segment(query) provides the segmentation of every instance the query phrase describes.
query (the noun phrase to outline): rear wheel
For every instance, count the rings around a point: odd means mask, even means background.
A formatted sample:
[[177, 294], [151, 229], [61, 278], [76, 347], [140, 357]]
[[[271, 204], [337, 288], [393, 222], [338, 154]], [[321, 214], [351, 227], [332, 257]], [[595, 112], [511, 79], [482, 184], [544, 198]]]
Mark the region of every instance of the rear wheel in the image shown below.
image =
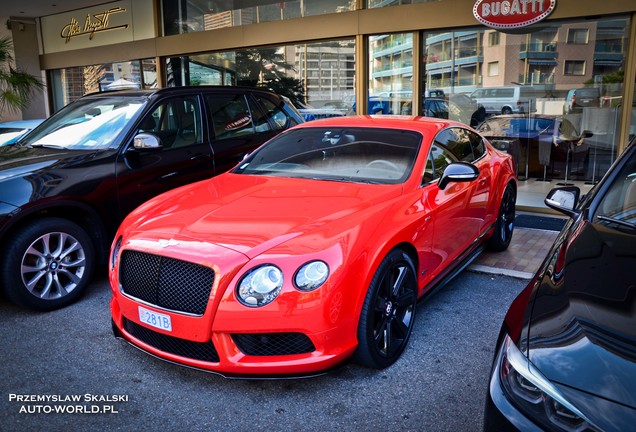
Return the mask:
[[506, 106], [502, 108], [502, 114], [507, 115], [512, 114], [512, 109], [509, 107]]
[[5, 261], [0, 264], [0, 274], [7, 296], [15, 303], [28, 308], [45, 311], [61, 308], [75, 301], [82, 293], [88, 284], [94, 268], [94, 254], [92, 241], [83, 229], [76, 224], [61, 218], [46, 218], [17, 229], [7, 244]]
[[495, 224], [495, 231], [489, 241], [489, 248], [494, 251], [504, 251], [509, 245], [513, 236], [515, 214], [516, 194], [514, 187], [508, 184], [503, 194], [496, 223]]
[[362, 310], [358, 330], [358, 348], [353, 358], [360, 364], [371, 368], [380, 369], [388, 367], [398, 359], [406, 347], [413, 327], [417, 298], [417, 281], [414, 264], [408, 255], [402, 250], [395, 249], [384, 258], [374, 276], [367, 293]]

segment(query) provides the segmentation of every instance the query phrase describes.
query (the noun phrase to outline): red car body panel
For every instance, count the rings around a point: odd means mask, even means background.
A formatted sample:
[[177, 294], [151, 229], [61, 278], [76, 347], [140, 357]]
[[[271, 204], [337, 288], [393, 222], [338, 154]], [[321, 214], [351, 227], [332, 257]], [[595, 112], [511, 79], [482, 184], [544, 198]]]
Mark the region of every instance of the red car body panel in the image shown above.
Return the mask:
[[[225, 374], [254, 375], [311, 373], [329, 368], [350, 357], [357, 347], [357, 327], [367, 288], [383, 257], [393, 248], [402, 245], [415, 253], [420, 297], [425, 294], [450, 264], [479, 240], [487, 239], [498, 214], [499, 202], [506, 184], [515, 181], [510, 157], [487, 145], [487, 155], [476, 163], [481, 173], [476, 181], [450, 184], [442, 191], [435, 183], [419, 186], [431, 140], [441, 130], [456, 123], [422, 118], [396, 119], [362, 117], [324, 120], [305, 124], [300, 127], [351, 125], [414, 130], [422, 134], [423, 140], [412, 174], [404, 183], [381, 185], [228, 173], [171, 191], [149, 201], [130, 214], [122, 224], [116, 238], [123, 238], [119, 251], [132, 250], [170, 257], [212, 268], [216, 275], [207, 306], [202, 316], [193, 316], [166, 311], [125, 295], [120, 289], [119, 260], [115, 259], [109, 273], [113, 294], [111, 309], [114, 324], [123, 337], [143, 350], [162, 358], [182, 364]], [[137, 339], [124, 330], [123, 317], [140, 325], [138, 307], [171, 316], [172, 331], [152, 330], [175, 338], [198, 342], [212, 341], [219, 355], [219, 362], [201, 361], [164, 352]], [[316, 348], [312, 353], [260, 357], [243, 354], [233, 341], [231, 334], [277, 333], [296, 332], [307, 335]], [[247, 271], [263, 264], [275, 264], [285, 276], [281, 293], [272, 303], [256, 308], [247, 307], [237, 300], [236, 286]], [[315, 291], [303, 292], [293, 287], [292, 276], [302, 264], [318, 259], [327, 263], [331, 272], [325, 284]]]

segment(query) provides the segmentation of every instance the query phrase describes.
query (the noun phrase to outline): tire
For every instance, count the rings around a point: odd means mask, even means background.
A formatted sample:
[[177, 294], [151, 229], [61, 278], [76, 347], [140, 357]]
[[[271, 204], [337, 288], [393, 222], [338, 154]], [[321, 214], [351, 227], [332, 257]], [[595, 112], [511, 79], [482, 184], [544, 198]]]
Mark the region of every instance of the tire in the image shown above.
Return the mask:
[[358, 338], [358, 346], [354, 356], [354, 361], [361, 365], [375, 369], [383, 369], [394, 363], [400, 356], [407, 346], [414, 323], [418, 291], [415, 267], [410, 257], [402, 250], [394, 249], [384, 258], [374, 276], [367, 292], [361, 313], [357, 334]]
[[490, 250], [498, 252], [507, 249], [511, 241], [514, 229], [515, 210], [516, 198], [516, 192], [513, 186], [509, 184], [504, 191], [500, 205], [494, 232], [492, 236], [489, 240], [488, 246]]
[[78, 299], [86, 288], [94, 271], [95, 253], [91, 239], [81, 227], [74, 223], [61, 218], [45, 218], [17, 229], [14, 234], [7, 242], [4, 262], [0, 263], [0, 275], [7, 297], [18, 305], [40, 311], [49, 311], [69, 305]]
[[510, 107], [503, 107], [502, 110], [502, 114], [507, 115], [513, 114], [511, 113], [513, 112], [512, 109]]

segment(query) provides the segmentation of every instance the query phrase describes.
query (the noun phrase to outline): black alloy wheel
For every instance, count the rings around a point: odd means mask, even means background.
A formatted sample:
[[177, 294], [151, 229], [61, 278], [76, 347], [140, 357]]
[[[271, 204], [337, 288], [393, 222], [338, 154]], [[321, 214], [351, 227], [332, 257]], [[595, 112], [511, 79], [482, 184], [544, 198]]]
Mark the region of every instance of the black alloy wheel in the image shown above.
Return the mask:
[[493, 251], [502, 251], [508, 248], [511, 241], [514, 229], [515, 210], [516, 202], [516, 192], [514, 188], [511, 184], [508, 184], [503, 194], [496, 223], [495, 224], [495, 230], [492, 236], [489, 240], [489, 249]]
[[394, 363], [406, 348], [414, 323], [418, 289], [414, 263], [403, 250], [395, 249], [384, 258], [374, 276], [368, 290], [362, 310], [358, 330], [358, 347], [353, 359], [361, 365], [376, 369], [383, 369]]

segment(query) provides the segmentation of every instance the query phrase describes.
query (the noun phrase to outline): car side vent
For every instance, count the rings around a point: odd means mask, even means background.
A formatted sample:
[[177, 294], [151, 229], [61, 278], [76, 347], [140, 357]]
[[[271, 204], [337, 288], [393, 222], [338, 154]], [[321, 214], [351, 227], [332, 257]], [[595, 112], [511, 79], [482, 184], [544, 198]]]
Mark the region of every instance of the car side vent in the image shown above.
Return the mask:
[[262, 334], [233, 334], [232, 337], [239, 350], [247, 355], [258, 356], [269, 356], [288, 355], [309, 353], [315, 351], [315, 347], [311, 340], [305, 335], [301, 333], [266, 333]]

